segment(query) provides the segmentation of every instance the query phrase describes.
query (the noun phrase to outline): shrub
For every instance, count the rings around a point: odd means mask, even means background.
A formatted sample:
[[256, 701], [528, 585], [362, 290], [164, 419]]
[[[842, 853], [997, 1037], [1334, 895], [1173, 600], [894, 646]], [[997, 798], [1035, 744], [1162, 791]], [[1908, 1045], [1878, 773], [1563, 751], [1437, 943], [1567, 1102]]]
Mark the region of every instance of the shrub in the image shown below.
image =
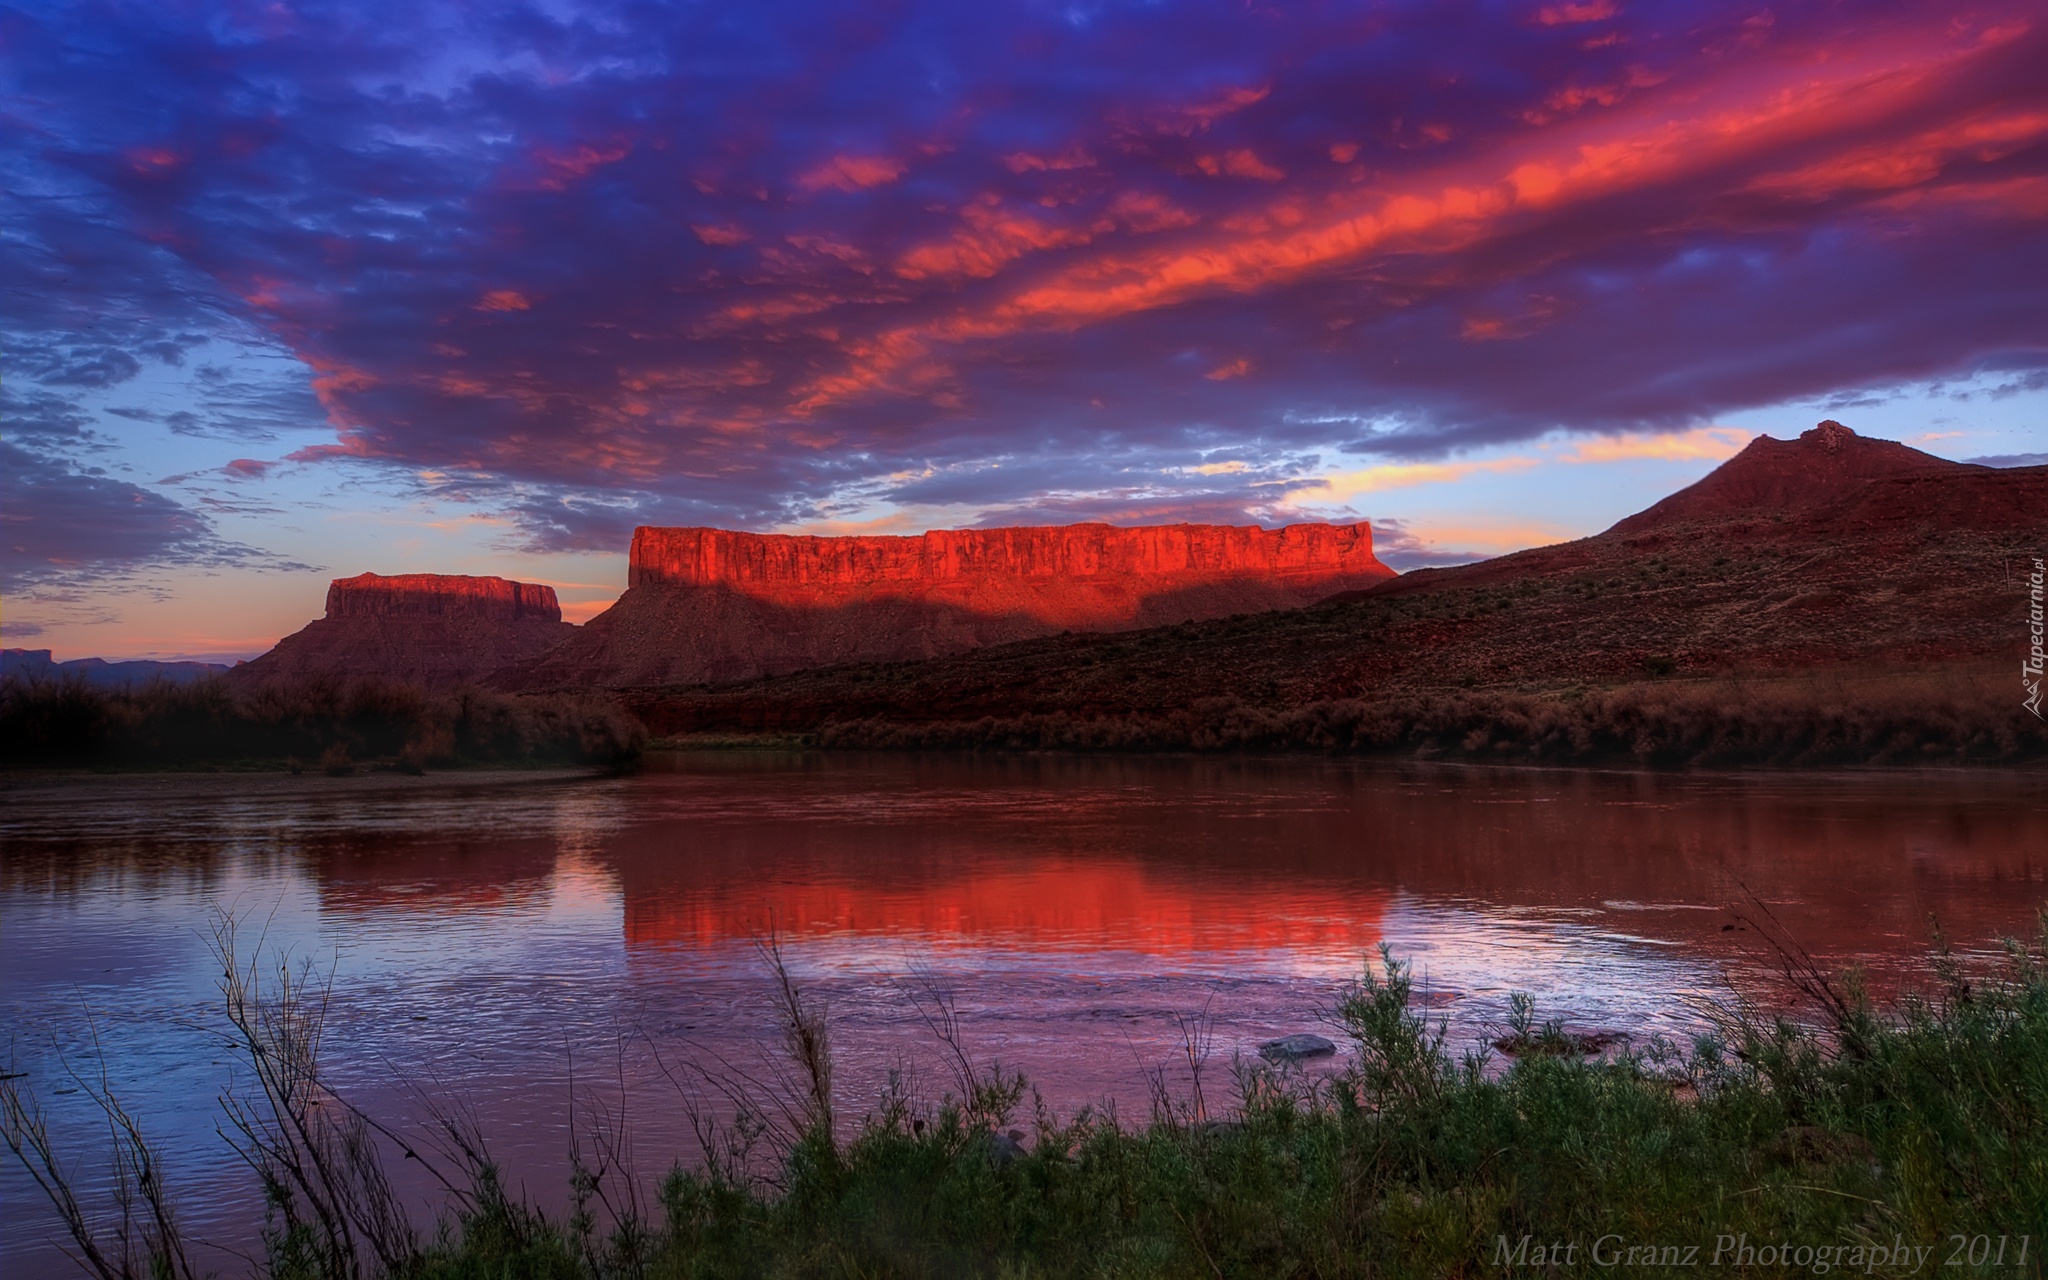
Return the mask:
[[159, 682], [129, 689], [99, 689], [75, 678], [59, 681], [9, 680], [0, 685], [0, 764], [111, 767], [215, 765], [247, 761], [313, 760], [328, 773], [386, 761], [411, 769], [462, 762], [623, 764], [636, 756], [646, 735], [638, 720], [605, 697], [563, 695], [517, 696], [473, 688], [439, 694], [393, 681], [314, 678], [242, 688], [223, 677], [180, 684]]
[[2011, 763], [2048, 757], [2048, 728], [2020, 710], [2012, 685], [1973, 673], [1933, 672], [1853, 677], [1830, 673], [1775, 678], [1666, 680], [1587, 690], [1420, 689], [1286, 705], [1250, 702], [1236, 697], [1206, 698], [1171, 710], [1104, 715], [1069, 709], [951, 721], [879, 715], [853, 720], [826, 720], [812, 731], [817, 745], [839, 748], [972, 748], [1069, 750], [1342, 751], [1485, 760], [1673, 766]]

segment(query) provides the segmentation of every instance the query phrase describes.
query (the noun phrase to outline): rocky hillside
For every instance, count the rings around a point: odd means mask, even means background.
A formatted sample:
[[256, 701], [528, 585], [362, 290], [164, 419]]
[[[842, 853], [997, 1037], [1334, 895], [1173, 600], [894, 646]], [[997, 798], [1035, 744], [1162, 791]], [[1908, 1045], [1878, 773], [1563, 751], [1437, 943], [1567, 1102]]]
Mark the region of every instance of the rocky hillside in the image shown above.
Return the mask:
[[2048, 543], [2048, 467], [2001, 470], [1953, 464], [1828, 423], [1791, 441], [1761, 439], [1699, 484], [1597, 536], [1462, 567], [1419, 571], [1303, 609], [1108, 635], [1050, 637], [922, 663], [854, 665], [715, 688], [638, 692], [630, 701], [656, 734], [798, 733], [849, 745], [1195, 746], [1244, 745], [1407, 748], [1500, 758], [1829, 759], [2011, 758], [2048, 748], [2048, 738], [2019, 705], [2025, 567]]
[[1060, 632], [1110, 632], [1287, 608], [1387, 580], [1393, 574], [1373, 554], [1369, 526], [1296, 525], [1280, 529], [1184, 525], [1125, 528], [1085, 525], [930, 532], [918, 537], [802, 537], [695, 528], [641, 528], [633, 539], [628, 590], [612, 609], [592, 620], [575, 639], [500, 681], [516, 688], [604, 687], [734, 680], [846, 662], [927, 658]]
[[554, 588], [493, 577], [423, 574], [386, 576], [367, 573], [331, 583], [324, 617], [282, 640], [266, 654], [233, 670], [228, 678], [244, 686], [305, 677], [378, 677], [434, 687], [447, 687], [478, 681], [509, 664], [531, 659], [575, 635], [577, 627], [563, 621]]
[[1831, 419], [1789, 441], [1762, 435], [1750, 442], [1741, 453], [1697, 483], [1618, 523], [1609, 533], [1627, 536], [1689, 524], [1710, 524], [1807, 514], [1861, 490], [1871, 481], [1920, 476], [1939, 477], [1990, 469], [1941, 459], [1896, 442], [1860, 436]]

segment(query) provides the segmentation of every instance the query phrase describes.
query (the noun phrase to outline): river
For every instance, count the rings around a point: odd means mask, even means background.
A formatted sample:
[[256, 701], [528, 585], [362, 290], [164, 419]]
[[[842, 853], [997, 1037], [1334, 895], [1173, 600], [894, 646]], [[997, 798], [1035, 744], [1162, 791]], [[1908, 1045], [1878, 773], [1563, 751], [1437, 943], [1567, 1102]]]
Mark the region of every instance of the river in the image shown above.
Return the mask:
[[[1703, 1031], [1709, 1004], [1778, 998], [1764, 921], [1832, 968], [1858, 967], [1885, 993], [1920, 979], [1934, 922], [1960, 951], [1987, 955], [1998, 933], [2029, 933], [2048, 892], [2048, 802], [2037, 773], [1666, 774], [1374, 764], [1319, 759], [839, 756], [729, 753], [654, 757], [634, 776], [492, 773], [340, 778], [249, 775], [13, 778], [0, 783], [0, 1005], [12, 1070], [43, 1103], [82, 1188], [103, 1196], [106, 1128], [78, 1079], [105, 1078], [164, 1152], [168, 1179], [211, 1266], [240, 1273], [263, 1217], [255, 1182], [220, 1135], [222, 1090], [248, 1083], [223, 1045], [215, 930], [231, 916], [240, 953], [299, 962], [332, 990], [325, 1061], [348, 1097], [403, 1131], [436, 1104], [472, 1111], [516, 1187], [559, 1206], [570, 1138], [623, 1113], [643, 1180], [697, 1154], [690, 1107], [719, 1109], [698, 1069], [772, 1089], [780, 1061], [766, 939], [774, 939], [800, 988], [827, 1012], [841, 1116], [857, 1120], [895, 1069], [931, 1097], [951, 1079], [930, 1018], [942, 997], [971, 1061], [1022, 1070], [1060, 1114], [1091, 1103], [1142, 1120], [1156, 1080], [1183, 1100], [1194, 1086], [1185, 1037], [1206, 1044], [1205, 1092], [1228, 1094], [1231, 1059], [1292, 1031], [1329, 1033], [1333, 1001], [1382, 942], [1407, 959], [1460, 1049], [1481, 1046], [1504, 1024], [1510, 992], [1532, 992], [1540, 1015], [1648, 1039]], [[55, 1219], [16, 1163], [0, 1169], [0, 1271], [19, 1280], [70, 1275]]]

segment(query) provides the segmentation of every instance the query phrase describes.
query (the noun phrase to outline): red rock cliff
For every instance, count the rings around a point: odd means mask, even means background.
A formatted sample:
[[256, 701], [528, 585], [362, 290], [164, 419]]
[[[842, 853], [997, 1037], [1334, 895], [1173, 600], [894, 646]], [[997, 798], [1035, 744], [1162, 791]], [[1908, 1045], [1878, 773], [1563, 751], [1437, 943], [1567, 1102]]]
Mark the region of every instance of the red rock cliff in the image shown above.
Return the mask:
[[314, 677], [375, 677], [443, 688], [479, 680], [511, 664], [531, 660], [577, 633], [577, 628], [563, 621], [554, 588], [493, 577], [423, 574], [385, 576], [367, 573], [330, 583], [325, 616], [279, 642], [270, 652], [233, 670], [230, 677], [243, 684]]
[[1278, 529], [1184, 525], [1129, 528], [1083, 525], [932, 532], [908, 537], [817, 537], [755, 534], [704, 528], [640, 528], [633, 539], [628, 590], [615, 606], [583, 628], [576, 639], [505, 681], [518, 687], [607, 686], [734, 680], [844, 662], [910, 660], [1063, 631], [1115, 631], [1306, 605], [1336, 592], [1364, 588], [1392, 575], [1374, 556], [1368, 525], [1300, 525]]
[[553, 587], [492, 577], [427, 574], [384, 575], [367, 573], [332, 581], [326, 597], [327, 618], [364, 616], [409, 617], [466, 615], [507, 620], [535, 619], [550, 622], [561, 622], [560, 607]]
[[1183, 577], [1191, 581], [1232, 576], [1317, 576], [1361, 572], [1384, 577], [1389, 571], [1374, 558], [1368, 525], [1303, 524], [1270, 531], [1257, 527], [1179, 525], [1119, 528], [1101, 524], [928, 532], [920, 536], [826, 537], [754, 534], [707, 528], [640, 528], [634, 531], [628, 585], [725, 585], [765, 595], [787, 588], [981, 584], [1010, 579]]

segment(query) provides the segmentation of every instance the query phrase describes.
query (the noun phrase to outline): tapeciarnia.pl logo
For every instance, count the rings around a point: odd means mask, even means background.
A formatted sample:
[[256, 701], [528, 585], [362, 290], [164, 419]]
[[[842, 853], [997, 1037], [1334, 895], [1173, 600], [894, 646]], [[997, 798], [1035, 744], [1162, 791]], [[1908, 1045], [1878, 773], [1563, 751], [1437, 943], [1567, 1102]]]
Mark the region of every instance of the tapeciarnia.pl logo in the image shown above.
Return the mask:
[[2032, 560], [2033, 571], [2029, 579], [2029, 604], [2028, 621], [2030, 648], [2023, 661], [2022, 680], [2026, 695], [2022, 705], [2039, 719], [2045, 719], [2042, 708], [2043, 694], [2044, 654], [2044, 583], [2048, 583], [2048, 568], [2041, 557]]

